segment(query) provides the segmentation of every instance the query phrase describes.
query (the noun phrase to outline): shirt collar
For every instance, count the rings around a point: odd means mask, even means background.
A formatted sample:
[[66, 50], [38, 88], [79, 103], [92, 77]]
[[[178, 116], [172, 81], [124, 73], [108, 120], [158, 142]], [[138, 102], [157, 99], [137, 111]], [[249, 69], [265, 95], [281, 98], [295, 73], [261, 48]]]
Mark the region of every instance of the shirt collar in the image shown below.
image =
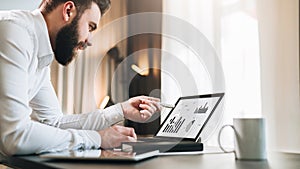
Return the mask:
[[42, 14], [39, 9], [37, 9], [32, 12], [35, 21], [34, 25], [36, 32], [36, 33], [38, 40], [38, 63], [38, 68], [42, 68], [48, 66], [53, 60], [54, 56], [50, 41], [48, 30], [46, 23]]

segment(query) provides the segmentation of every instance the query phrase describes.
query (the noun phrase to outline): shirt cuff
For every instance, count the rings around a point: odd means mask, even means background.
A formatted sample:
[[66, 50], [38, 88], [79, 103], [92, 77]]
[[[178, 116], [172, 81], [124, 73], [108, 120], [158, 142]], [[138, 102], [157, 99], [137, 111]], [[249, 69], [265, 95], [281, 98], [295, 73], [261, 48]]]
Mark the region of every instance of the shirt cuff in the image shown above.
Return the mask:
[[77, 130], [75, 131], [71, 129], [71, 130], [73, 134], [73, 142], [74, 144], [71, 149], [96, 149], [100, 148], [101, 144], [101, 138], [100, 134], [96, 131], [90, 130]]
[[[112, 106], [111, 106], [103, 110], [104, 115], [106, 120], [111, 124], [112, 124], [122, 121], [124, 118], [124, 116], [122, 108], [120, 103], [117, 104]], [[101, 111], [100, 109], [99, 111]]]

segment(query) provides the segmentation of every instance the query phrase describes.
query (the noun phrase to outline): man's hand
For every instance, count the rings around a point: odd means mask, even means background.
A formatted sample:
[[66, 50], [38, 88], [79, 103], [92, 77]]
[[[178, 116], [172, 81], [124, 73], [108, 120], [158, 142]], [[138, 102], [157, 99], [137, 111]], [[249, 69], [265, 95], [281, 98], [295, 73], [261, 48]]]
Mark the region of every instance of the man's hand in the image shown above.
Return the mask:
[[118, 125], [115, 125], [111, 127], [104, 130], [99, 131], [99, 133], [101, 137], [101, 148], [103, 148], [104, 149], [117, 147], [121, 145], [121, 142], [135, 142], [137, 138], [136, 134], [133, 128], [126, 127]]
[[121, 104], [125, 118], [136, 122], [144, 122], [148, 120], [153, 114], [160, 111], [161, 109], [161, 107], [159, 103], [160, 99], [146, 96], [137, 96], [139, 97], [134, 97], [129, 99], [129, 100], [122, 103]]

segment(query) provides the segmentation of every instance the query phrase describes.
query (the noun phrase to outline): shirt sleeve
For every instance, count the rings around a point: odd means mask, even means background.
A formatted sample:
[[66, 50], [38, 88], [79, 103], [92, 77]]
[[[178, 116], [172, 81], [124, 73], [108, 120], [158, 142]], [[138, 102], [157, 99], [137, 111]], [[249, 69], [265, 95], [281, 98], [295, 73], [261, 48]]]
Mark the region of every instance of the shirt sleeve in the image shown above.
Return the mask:
[[44, 85], [30, 102], [30, 106], [34, 109], [33, 110], [32, 118], [42, 123], [53, 126], [58, 127], [62, 129], [69, 129], [92, 130], [101, 130], [106, 128], [124, 119], [123, 111], [120, 104], [115, 105], [107, 108], [103, 110], [98, 109], [93, 112], [82, 114], [67, 115], [63, 115], [54, 90], [50, 80], [47, 80]]
[[94, 112], [84, 114], [68, 115], [63, 116], [59, 121], [59, 127], [64, 129], [71, 128], [77, 129], [92, 130], [101, 130], [106, 128], [124, 119], [124, 118], [122, 110], [120, 103], [115, 105], [107, 108], [103, 110], [97, 110]]
[[62, 129], [37, 122], [32, 120], [30, 116], [32, 109], [29, 104], [29, 81], [30, 80], [28, 73], [30, 59], [32, 56], [33, 43], [32, 38], [26, 29], [13, 23], [6, 23], [0, 22], [0, 75], [0, 152], [7, 155], [18, 154], [28, 154], [71, 149], [100, 147], [101, 141], [99, 134], [95, 131], [87, 130]]

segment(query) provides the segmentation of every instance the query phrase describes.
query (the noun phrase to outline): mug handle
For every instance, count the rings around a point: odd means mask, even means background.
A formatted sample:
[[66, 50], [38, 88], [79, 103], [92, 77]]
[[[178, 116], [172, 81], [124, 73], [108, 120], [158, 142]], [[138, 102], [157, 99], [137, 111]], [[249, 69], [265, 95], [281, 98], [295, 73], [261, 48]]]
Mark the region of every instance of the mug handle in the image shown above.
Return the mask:
[[235, 134], [236, 134], [236, 133], [235, 129], [233, 125], [226, 125], [222, 126], [218, 134], [218, 143], [221, 150], [226, 153], [233, 153], [236, 151], [234, 150], [229, 151], [224, 148], [221, 143], [221, 134], [224, 128], [229, 127], [230, 127], [234, 130]]

